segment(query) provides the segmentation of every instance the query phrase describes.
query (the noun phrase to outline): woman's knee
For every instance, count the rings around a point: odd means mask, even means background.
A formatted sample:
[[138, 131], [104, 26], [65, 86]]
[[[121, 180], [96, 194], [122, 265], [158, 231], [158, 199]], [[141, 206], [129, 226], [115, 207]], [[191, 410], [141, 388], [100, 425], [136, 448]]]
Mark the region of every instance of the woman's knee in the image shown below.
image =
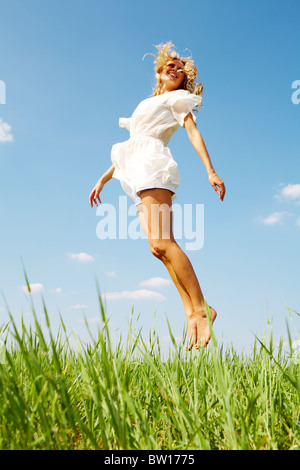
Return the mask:
[[167, 239], [166, 240], [160, 239], [150, 239], [148, 240], [150, 248], [152, 254], [159, 259], [167, 258], [168, 254], [168, 251], [171, 245], [172, 241]]

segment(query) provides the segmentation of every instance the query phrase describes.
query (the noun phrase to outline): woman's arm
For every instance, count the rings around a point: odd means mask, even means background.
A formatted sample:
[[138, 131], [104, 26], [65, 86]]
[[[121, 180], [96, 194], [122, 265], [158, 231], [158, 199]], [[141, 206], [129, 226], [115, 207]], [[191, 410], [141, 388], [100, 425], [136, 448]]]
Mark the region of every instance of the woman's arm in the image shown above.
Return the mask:
[[98, 206], [97, 202], [97, 198], [100, 203], [101, 203], [100, 196], [99, 196], [104, 186], [112, 177], [115, 169], [114, 165], [112, 165], [100, 178], [91, 192], [89, 197], [89, 201], [92, 208], [93, 206], [93, 201], [97, 207]]
[[216, 173], [214, 169], [210, 158], [204, 142], [200, 133], [197, 128], [191, 113], [186, 116], [184, 123], [190, 141], [200, 157], [207, 171], [208, 175], [209, 181], [215, 190], [219, 195], [222, 202], [225, 195], [225, 186], [223, 181]]
[[111, 166], [102, 176], [99, 181], [102, 181], [103, 185], [107, 183], [112, 177], [115, 169], [114, 165], [111, 165]]

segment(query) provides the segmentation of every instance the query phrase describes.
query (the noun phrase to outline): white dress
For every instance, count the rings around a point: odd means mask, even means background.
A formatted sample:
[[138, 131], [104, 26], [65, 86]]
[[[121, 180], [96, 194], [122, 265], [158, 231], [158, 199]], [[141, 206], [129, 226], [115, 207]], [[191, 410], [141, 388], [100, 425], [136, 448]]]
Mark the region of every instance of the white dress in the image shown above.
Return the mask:
[[128, 196], [132, 198], [137, 205], [141, 203], [140, 191], [144, 189], [157, 188], [163, 188], [172, 191], [172, 199], [176, 199], [175, 192], [180, 182], [180, 175], [175, 161], [167, 145], [170, 139], [180, 125], [184, 128], [184, 119], [195, 107], [201, 103], [202, 99], [199, 95], [195, 95], [186, 90], [176, 90], [143, 100], [137, 107], [130, 118], [119, 118], [119, 127], [125, 127], [130, 133], [129, 140], [113, 145], [111, 153], [111, 159], [115, 168], [113, 176], [120, 180], [122, 187]]

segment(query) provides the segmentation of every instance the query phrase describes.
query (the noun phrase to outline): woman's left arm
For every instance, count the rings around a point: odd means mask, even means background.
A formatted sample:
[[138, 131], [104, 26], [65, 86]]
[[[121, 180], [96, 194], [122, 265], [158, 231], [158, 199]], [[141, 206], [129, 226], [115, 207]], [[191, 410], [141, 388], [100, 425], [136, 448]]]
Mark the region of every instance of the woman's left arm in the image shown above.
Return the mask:
[[189, 113], [184, 120], [184, 124], [190, 141], [200, 157], [206, 169], [208, 174], [208, 178], [215, 191], [219, 194], [221, 201], [223, 201], [225, 194], [225, 186], [223, 181], [216, 173], [214, 169], [203, 139], [198, 129], [197, 128], [191, 113]]

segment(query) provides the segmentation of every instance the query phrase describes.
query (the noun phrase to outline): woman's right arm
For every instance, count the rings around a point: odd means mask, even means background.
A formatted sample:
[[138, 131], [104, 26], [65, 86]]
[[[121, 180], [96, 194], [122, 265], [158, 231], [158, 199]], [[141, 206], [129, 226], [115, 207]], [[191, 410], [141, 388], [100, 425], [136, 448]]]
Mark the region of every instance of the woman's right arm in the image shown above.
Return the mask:
[[89, 197], [89, 201], [92, 208], [94, 202], [96, 206], [98, 206], [97, 202], [97, 198], [100, 203], [101, 203], [100, 197], [99, 196], [104, 186], [112, 177], [115, 169], [114, 165], [112, 165], [100, 178], [91, 192]]

